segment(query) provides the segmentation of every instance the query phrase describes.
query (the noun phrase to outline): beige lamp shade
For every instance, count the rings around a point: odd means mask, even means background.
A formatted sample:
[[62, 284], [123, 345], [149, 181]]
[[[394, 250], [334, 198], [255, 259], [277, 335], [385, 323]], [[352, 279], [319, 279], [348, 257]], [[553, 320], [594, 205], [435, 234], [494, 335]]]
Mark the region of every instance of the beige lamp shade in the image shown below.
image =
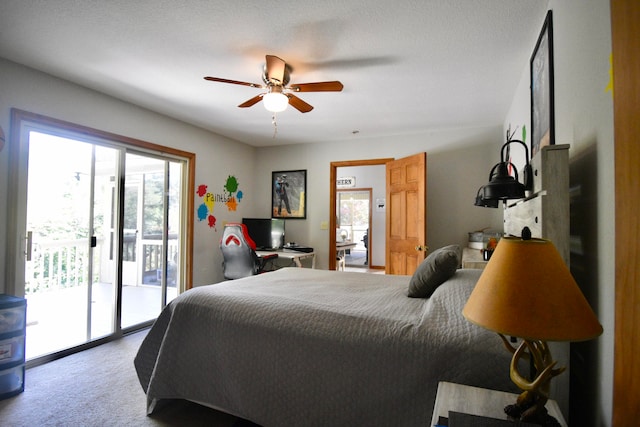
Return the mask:
[[500, 240], [463, 310], [463, 314], [470, 322], [502, 334], [532, 340], [555, 341], [582, 341], [598, 337], [602, 332], [602, 327], [554, 245], [549, 240], [537, 239], [523, 240], [519, 238], [504, 237]]

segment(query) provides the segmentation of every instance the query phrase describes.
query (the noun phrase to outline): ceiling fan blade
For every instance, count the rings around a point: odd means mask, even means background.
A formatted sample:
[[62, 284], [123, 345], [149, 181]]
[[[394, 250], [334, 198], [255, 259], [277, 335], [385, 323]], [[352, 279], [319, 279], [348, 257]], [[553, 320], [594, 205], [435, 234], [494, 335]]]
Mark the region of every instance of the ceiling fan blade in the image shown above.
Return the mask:
[[286, 95], [289, 99], [289, 104], [301, 112], [304, 113], [311, 111], [314, 107], [292, 94], [286, 94]]
[[285, 70], [286, 65], [285, 61], [278, 57], [273, 55], [266, 55], [266, 73], [268, 78], [277, 80], [280, 84], [284, 84], [284, 80]]
[[263, 88], [264, 86], [260, 84], [245, 82], [239, 81], [220, 78], [206, 76], [208, 77], [204, 77], [205, 80], [217, 82], [235, 84], [239, 85], [243, 85], [252, 87]]
[[338, 81], [328, 81], [326, 82], [305, 83], [292, 85], [287, 89], [297, 92], [310, 92], [333, 91], [342, 91], [343, 87], [342, 83]]
[[264, 94], [260, 94], [250, 99], [239, 105], [238, 106], [238, 107], [243, 108], [250, 107], [254, 105], [258, 102], [263, 99]]

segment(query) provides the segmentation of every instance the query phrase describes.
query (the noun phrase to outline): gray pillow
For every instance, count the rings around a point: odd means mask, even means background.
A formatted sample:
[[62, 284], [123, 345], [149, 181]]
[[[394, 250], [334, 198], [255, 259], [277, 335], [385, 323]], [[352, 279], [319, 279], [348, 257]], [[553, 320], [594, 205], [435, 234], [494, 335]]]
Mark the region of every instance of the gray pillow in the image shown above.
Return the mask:
[[461, 250], [459, 245], [450, 245], [436, 250], [429, 255], [418, 267], [414, 273], [409, 283], [408, 296], [418, 298], [426, 298], [430, 297], [437, 287], [450, 278], [455, 272], [460, 264]]

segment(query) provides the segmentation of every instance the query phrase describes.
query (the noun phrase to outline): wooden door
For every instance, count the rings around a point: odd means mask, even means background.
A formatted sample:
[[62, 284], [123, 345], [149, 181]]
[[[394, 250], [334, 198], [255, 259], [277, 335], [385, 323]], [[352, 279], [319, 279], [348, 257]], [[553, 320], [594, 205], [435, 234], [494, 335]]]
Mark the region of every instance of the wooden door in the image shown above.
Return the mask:
[[426, 153], [422, 152], [412, 156], [388, 162], [386, 168], [386, 244], [386, 274], [409, 275], [413, 274], [419, 263], [425, 258], [426, 250]]
[[[615, 168], [616, 215], [615, 249], [616, 292], [613, 411], [611, 425], [616, 426], [637, 425], [640, 415], [638, 400], [640, 393], [640, 361], [638, 357], [640, 350], [640, 269], [639, 257], [640, 249], [640, 224], [638, 220], [638, 201], [640, 197], [640, 146], [639, 142], [640, 126], [638, 115], [640, 108], [640, 58], [637, 54], [640, 48], [638, 25], [640, 18], [640, 3], [636, 0], [612, 0], [611, 8], [614, 84]], [[601, 390], [604, 395], [608, 390]]]

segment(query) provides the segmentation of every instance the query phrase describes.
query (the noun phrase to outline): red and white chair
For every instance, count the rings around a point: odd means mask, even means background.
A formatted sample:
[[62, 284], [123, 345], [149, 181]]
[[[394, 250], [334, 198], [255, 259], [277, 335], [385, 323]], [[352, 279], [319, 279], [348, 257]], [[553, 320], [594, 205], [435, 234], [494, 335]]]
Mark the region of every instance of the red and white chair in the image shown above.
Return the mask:
[[229, 223], [224, 226], [223, 234], [219, 244], [223, 255], [223, 265], [224, 277], [227, 279], [236, 279], [258, 274], [264, 272], [265, 264], [272, 259], [277, 258], [277, 254], [273, 254], [266, 257], [260, 257], [255, 253], [256, 246], [254, 242], [248, 234], [246, 226], [241, 223]]

